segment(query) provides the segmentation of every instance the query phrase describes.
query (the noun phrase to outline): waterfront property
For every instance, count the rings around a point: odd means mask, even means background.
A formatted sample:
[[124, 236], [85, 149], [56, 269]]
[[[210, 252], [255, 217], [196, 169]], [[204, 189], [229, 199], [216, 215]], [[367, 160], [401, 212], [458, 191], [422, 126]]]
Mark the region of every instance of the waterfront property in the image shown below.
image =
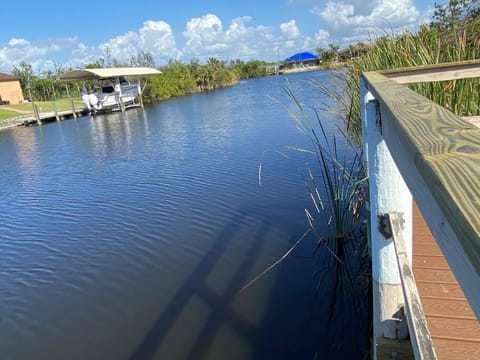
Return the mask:
[[[84, 83], [82, 93], [82, 100], [86, 111], [91, 113], [114, 111], [123, 111], [128, 108], [132, 107], [143, 106], [142, 91], [140, 80], [136, 83], [131, 83], [126, 79], [134, 77], [138, 79], [142, 76], [148, 76], [161, 74], [161, 71], [152, 68], [142, 67], [124, 67], [120, 68], [102, 68], [75, 70], [64, 73], [59, 80], [70, 81], [81, 81]], [[85, 84], [86, 81], [94, 81], [98, 83], [98, 92], [91, 89], [86, 89]]]
[[[414, 92], [402, 84], [480, 77], [480, 61], [464, 62], [378, 72], [364, 72], [361, 80], [362, 130], [369, 171], [371, 214], [374, 344], [375, 359], [407, 358], [424, 359], [480, 359], [480, 220], [480, 130], [475, 124], [479, 117], [465, 120]], [[411, 339], [411, 353], [399, 339]]]
[[16, 104], [20, 103], [24, 100], [22, 90], [18, 78], [13, 75], [9, 74], [0, 73], [0, 105], [9, 104]]
[[320, 58], [316, 55], [310, 52], [300, 52], [302, 53], [297, 53], [291, 56], [285, 60], [283, 65], [281, 68], [282, 70], [291, 71], [305, 71], [309, 70], [318, 69], [320, 62]]

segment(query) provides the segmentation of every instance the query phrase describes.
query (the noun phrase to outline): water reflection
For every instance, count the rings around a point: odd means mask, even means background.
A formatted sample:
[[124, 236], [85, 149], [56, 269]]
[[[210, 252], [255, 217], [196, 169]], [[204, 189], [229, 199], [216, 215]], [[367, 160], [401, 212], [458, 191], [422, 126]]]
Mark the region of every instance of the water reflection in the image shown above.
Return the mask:
[[[218, 92], [172, 100], [156, 106], [103, 116], [85, 117], [39, 127], [8, 130], [0, 134], [3, 191], [0, 211], [4, 216], [0, 229], [2, 236], [0, 243], [0, 352], [7, 358], [59, 358], [78, 359], [167, 358], [310, 359], [319, 347], [319, 321], [312, 322], [312, 310], [316, 304], [313, 253], [314, 239], [307, 239], [288, 260], [239, 296], [237, 290], [280, 257], [305, 231], [304, 207], [309, 201], [302, 179], [296, 170], [309, 161], [304, 154], [292, 153], [287, 158], [271, 155], [286, 151], [288, 145], [306, 146], [307, 140], [297, 132], [287, 114], [267, 95], [280, 98], [284, 92], [277, 85], [278, 77], [245, 82]], [[262, 186], [258, 187], [258, 165], [263, 153], [265, 168]], [[321, 348], [330, 345], [321, 341]]]

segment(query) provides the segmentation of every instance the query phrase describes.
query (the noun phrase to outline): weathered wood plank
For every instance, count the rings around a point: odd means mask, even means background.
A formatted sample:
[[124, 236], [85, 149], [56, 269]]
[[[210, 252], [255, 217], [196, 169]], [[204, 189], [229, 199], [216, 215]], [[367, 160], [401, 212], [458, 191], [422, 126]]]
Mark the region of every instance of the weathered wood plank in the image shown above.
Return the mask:
[[444, 316], [464, 318], [467, 317], [474, 318], [474, 314], [472, 313], [471, 309], [466, 300], [456, 300], [436, 298], [434, 299], [422, 298], [422, 305], [425, 313], [427, 317], [436, 315], [440, 316]]
[[439, 269], [421, 269], [423, 270], [417, 272], [416, 275], [416, 279], [419, 281], [435, 281], [447, 283], [456, 283], [457, 281], [454, 276], [450, 269], [443, 270]]
[[433, 256], [430, 254], [426, 253], [424, 254], [420, 253], [421, 256], [415, 255], [413, 259], [413, 266], [414, 270], [418, 268], [428, 267], [431, 268], [443, 268], [441, 269], [448, 267], [448, 264], [443, 256]]
[[455, 63], [437, 64], [431, 65], [419, 66], [412, 68], [399, 68], [397, 69], [380, 71], [381, 74], [395, 81], [399, 84], [403, 84], [423, 82], [446, 81], [459, 79], [480, 77], [480, 60], [471, 60]]
[[378, 73], [371, 72], [364, 75], [368, 87], [380, 105], [380, 124], [383, 136], [393, 157], [442, 251], [460, 283], [477, 317], [480, 318], [480, 234], [480, 168], [480, 130], [462, 119], [404, 86], [400, 85]]
[[480, 328], [476, 319], [458, 319], [443, 317], [429, 317], [428, 321], [428, 325], [432, 333], [435, 333], [436, 337], [456, 339], [459, 340], [464, 340], [478, 343], [480, 346]]
[[480, 345], [476, 343], [469, 343], [461, 342], [449, 339], [436, 339], [435, 341], [438, 352], [441, 353], [444, 359], [451, 359], [472, 360], [476, 360], [480, 359]]
[[392, 236], [396, 254], [404, 294], [408, 325], [412, 347], [416, 359], [437, 359], [434, 347], [427, 324], [425, 316], [417, 289], [414, 276], [411, 268], [408, 262], [408, 258], [404, 243], [402, 232], [402, 217], [397, 213], [389, 213], [390, 228], [392, 229]]
[[[443, 255], [440, 249], [437, 245], [431, 244], [432, 245], [423, 243], [417, 244], [417, 242], [413, 243], [414, 251], [417, 254], [427, 254], [430, 256], [443, 256]], [[414, 239], [417, 240], [417, 237]]]
[[447, 297], [450, 299], [465, 299], [464, 295], [460, 287], [456, 284], [450, 284], [434, 282], [416, 280], [418, 285], [420, 294], [422, 298], [429, 296], [440, 298], [440, 297], [444, 298]]

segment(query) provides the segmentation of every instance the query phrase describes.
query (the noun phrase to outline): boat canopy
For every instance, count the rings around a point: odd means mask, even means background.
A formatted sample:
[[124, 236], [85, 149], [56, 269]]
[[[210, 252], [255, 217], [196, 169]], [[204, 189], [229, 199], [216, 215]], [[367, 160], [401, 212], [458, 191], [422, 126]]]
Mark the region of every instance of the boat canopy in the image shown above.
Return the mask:
[[122, 67], [120, 68], [103, 68], [81, 69], [77, 70], [69, 71], [60, 76], [60, 80], [70, 81], [83, 80], [87, 80], [102, 79], [119, 77], [136, 76], [140, 76], [155, 75], [163, 73], [158, 70], [152, 68], [144, 67]]
[[310, 52], [301, 52], [303, 53], [298, 53], [286, 59], [286, 62], [290, 63], [293, 62], [302, 62], [306, 61], [319, 60], [319, 57], [316, 55]]

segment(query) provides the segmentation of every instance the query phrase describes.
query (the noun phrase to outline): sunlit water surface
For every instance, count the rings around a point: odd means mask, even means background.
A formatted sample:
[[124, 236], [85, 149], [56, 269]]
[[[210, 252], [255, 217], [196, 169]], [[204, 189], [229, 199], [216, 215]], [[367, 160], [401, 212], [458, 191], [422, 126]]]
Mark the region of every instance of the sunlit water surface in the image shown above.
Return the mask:
[[333, 327], [317, 310], [319, 299], [330, 297], [316, 287], [313, 238], [307, 237], [287, 259], [240, 294], [240, 288], [282, 256], [308, 228], [304, 213], [311, 205], [304, 183], [305, 169], [316, 162], [313, 156], [288, 147], [310, 147], [309, 139], [297, 130], [294, 122], [280, 104], [291, 105], [282, 87], [289, 86], [307, 106], [318, 105], [325, 99], [308, 81], [328, 81], [326, 71], [243, 81], [234, 87], [168, 101], [150, 107], [94, 117], [84, 117], [38, 127], [10, 129], [0, 132], [0, 215], [0, 357], [7, 359], [118, 359], [128, 358], [189, 359], [312, 359], [316, 350], [321, 358], [362, 358], [367, 345], [365, 335], [355, 336], [357, 324], [367, 322], [366, 317], [351, 313], [351, 330], [329, 332], [324, 326]]

